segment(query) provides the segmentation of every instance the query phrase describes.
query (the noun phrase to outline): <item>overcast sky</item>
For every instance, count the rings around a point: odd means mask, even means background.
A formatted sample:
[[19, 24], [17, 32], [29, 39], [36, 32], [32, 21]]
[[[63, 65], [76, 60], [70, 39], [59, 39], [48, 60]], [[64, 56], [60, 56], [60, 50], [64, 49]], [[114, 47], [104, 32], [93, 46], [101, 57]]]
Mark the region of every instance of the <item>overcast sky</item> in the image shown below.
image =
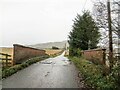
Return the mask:
[[92, 5], [94, 4], [90, 1], [92, 0], [0, 0], [0, 39], [2, 34], [2, 43], [0, 43], [0, 46], [12, 46], [14, 43], [17, 44], [27, 45], [41, 43], [45, 42], [60, 41], [67, 40], [68, 35], [71, 29], [73, 22], [72, 20], [76, 17], [77, 13], [81, 14], [84, 9], [88, 10], [92, 10]]

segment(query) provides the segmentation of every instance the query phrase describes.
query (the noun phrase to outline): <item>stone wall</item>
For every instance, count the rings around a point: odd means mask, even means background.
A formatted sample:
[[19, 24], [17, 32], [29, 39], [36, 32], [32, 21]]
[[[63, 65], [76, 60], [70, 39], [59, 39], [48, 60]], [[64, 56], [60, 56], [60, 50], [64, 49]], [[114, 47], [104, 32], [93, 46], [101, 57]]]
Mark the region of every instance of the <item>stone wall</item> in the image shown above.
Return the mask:
[[13, 54], [14, 52], [13, 56], [14, 54], [13, 59], [13, 63], [16, 64], [20, 63], [26, 60], [27, 59], [38, 56], [42, 56], [46, 54], [45, 51], [46, 50], [42, 50], [33, 48], [20, 45], [16, 44], [12, 45], [14, 46], [14, 49]]
[[93, 50], [88, 50], [82, 51], [82, 56], [86, 59], [98, 64], [105, 64], [105, 60], [106, 54], [105, 53], [106, 49], [91, 49]]

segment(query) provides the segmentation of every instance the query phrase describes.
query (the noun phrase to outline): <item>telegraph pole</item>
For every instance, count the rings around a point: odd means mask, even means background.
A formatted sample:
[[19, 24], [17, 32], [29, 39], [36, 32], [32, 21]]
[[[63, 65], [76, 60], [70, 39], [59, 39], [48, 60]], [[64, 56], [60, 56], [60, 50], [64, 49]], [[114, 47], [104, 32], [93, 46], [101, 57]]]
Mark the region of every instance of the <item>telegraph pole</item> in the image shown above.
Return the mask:
[[[118, 54], [120, 54], [120, 4], [119, 6], [120, 2], [119, 0], [118, 4], [119, 2], [118, 7]], [[118, 57], [119, 59], [120, 57], [120, 56]]]
[[108, 21], [109, 35], [109, 54], [110, 68], [110, 72], [111, 70], [111, 69], [113, 66], [113, 52], [112, 39], [112, 33], [111, 20], [111, 13], [110, 4], [110, 0], [107, 0], [107, 4], [108, 16]]

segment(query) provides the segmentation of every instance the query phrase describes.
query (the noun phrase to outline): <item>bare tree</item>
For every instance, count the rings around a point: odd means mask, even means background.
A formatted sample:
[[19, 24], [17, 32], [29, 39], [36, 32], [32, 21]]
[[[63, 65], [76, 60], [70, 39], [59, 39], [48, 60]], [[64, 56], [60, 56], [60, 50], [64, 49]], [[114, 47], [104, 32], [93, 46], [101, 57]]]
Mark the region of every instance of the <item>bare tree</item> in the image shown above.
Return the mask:
[[[104, 43], [102, 44], [104, 45], [108, 44], [108, 19], [107, 21], [108, 17], [107, 8], [106, 2], [98, 0], [98, 2], [94, 2], [93, 13], [94, 16], [97, 24], [101, 30], [102, 36], [100, 42], [100, 43]], [[111, 21], [112, 26], [113, 36], [113, 43], [116, 43], [116, 38], [117, 40], [120, 35], [120, 1], [118, 0], [110, 0], [112, 1], [111, 4], [111, 15], [112, 19], [111, 17], [112, 21], [111, 19], [112, 23]]]

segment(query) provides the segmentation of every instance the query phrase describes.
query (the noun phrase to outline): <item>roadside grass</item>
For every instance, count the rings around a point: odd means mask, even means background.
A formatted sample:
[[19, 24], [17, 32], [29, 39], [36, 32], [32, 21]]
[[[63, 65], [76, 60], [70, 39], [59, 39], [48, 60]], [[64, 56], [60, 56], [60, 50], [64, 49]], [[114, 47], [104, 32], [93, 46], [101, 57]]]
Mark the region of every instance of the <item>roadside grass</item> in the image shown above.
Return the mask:
[[47, 55], [43, 56], [41, 56], [32, 58], [27, 60], [24, 62], [20, 64], [14, 65], [14, 66], [2, 69], [2, 79], [12, 75], [20, 70], [21, 70], [29, 66], [30, 66], [30, 65], [45, 59], [46, 59], [50, 57]]
[[85, 58], [79, 57], [81, 58], [75, 57], [68, 57], [76, 66], [82, 74], [83, 77], [85, 81], [88, 86], [97, 90], [115, 90], [119, 89], [119, 85], [118, 87], [114, 77], [110, 74], [108, 75], [104, 75], [104, 71], [105, 67], [102, 65], [97, 65], [89, 61], [84, 59]]

